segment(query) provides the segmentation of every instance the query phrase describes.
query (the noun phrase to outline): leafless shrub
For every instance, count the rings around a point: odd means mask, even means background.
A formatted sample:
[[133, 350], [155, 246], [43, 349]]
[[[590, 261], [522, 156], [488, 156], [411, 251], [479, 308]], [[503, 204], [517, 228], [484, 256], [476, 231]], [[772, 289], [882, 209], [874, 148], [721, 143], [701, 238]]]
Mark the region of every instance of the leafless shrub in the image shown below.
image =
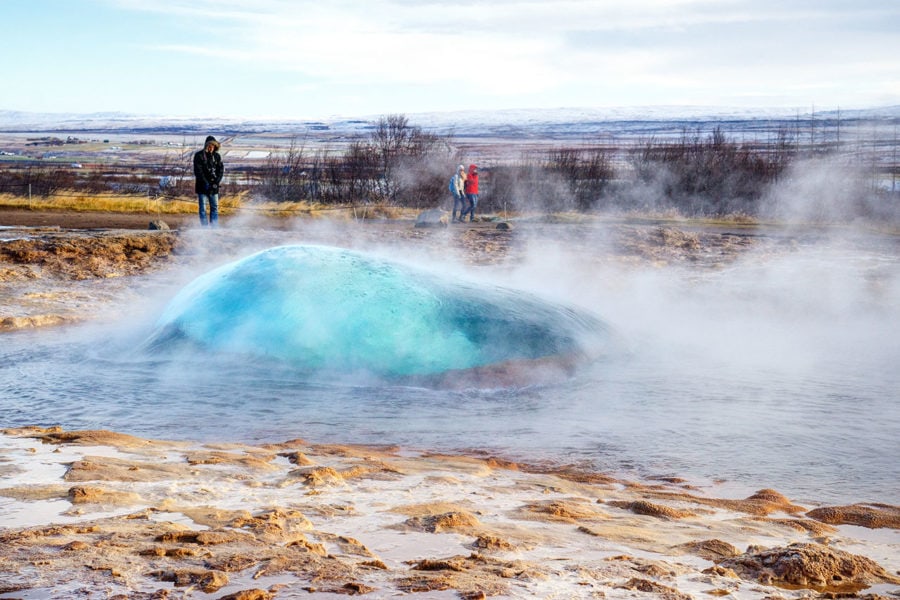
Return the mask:
[[[800, 129], [785, 125], [765, 138], [736, 143], [719, 126], [709, 134], [684, 129], [680, 137], [577, 145], [524, 152], [516, 161], [480, 159], [480, 213], [583, 211], [637, 211], [694, 216], [748, 215], [779, 218], [900, 220], [896, 124], [892, 140], [874, 133], [857, 140], [855, 148], [845, 135], [801, 134]], [[370, 133], [352, 141], [342, 153], [312, 152], [293, 139], [286, 151], [271, 154], [261, 167], [252, 163], [230, 165], [221, 193], [225, 197], [251, 192], [253, 197], [270, 201], [410, 208], [448, 207], [447, 179], [466, 154], [455, 148], [452, 139], [423, 131], [402, 115], [386, 115], [373, 124]], [[192, 151], [185, 151], [154, 164], [72, 165], [40, 159], [0, 163], [0, 192], [17, 195], [49, 196], [70, 190], [79, 193], [116, 193], [169, 197], [193, 197]]]
[[279, 202], [292, 201], [309, 198], [309, 179], [307, 171], [306, 153], [303, 146], [298, 146], [296, 139], [292, 139], [288, 149], [285, 153], [273, 153], [269, 155], [264, 166], [261, 171], [258, 192], [264, 197], [270, 200]]
[[755, 148], [728, 140], [720, 127], [706, 137], [685, 132], [676, 141], [662, 141], [652, 138], [638, 145], [630, 151], [629, 158], [637, 186], [658, 185], [666, 204], [690, 216], [715, 216], [734, 213], [757, 214], [759, 201], [769, 186], [781, 176], [794, 158], [794, 152], [786, 137], [781, 137], [773, 144]]
[[380, 118], [368, 138], [353, 141], [342, 156], [330, 156], [323, 154], [309, 155], [293, 141], [287, 153], [272, 155], [258, 175], [259, 183], [257, 192], [269, 200], [280, 201], [297, 201], [302, 200], [324, 203], [380, 203], [413, 207], [432, 206], [440, 200], [443, 188], [442, 184], [449, 144], [443, 139], [410, 124], [404, 115], [390, 115]]
[[[147, 196], [175, 196], [183, 193], [174, 181], [170, 186], [168, 178], [162, 186], [164, 176], [156, 173], [167, 173], [166, 166], [146, 166], [136, 170], [133, 166], [120, 166], [106, 165], [101, 167], [75, 168], [68, 165], [56, 163], [36, 164], [31, 163], [6, 166], [0, 170], [0, 192], [21, 196], [37, 196], [44, 197], [66, 193], [81, 194], [93, 194], [114, 193]], [[192, 183], [189, 194], [193, 193]]]
[[530, 158], [524, 158], [517, 163], [497, 166], [490, 169], [489, 176], [485, 182], [486, 192], [482, 194], [480, 205], [487, 211], [520, 212], [556, 212], [574, 209], [574, 203], [568, 186], [561, 175], [550, 170], [544, 162]]
[[549, 172], [557, 174], [567, 185], [576, 208], [586, 210], [598, 207], [602, 201], [609, 185], [616, 175], [612, 160], [612, 151], [603, 147], [591, 148], [562, 148], [549, 151], [547, 167]]
[[36, 196], [50, 196], [62, 190], [74, 187], [76, 178], [71, 169], [65, 169], [55, 165], [25, 165], [25, 166], [3, 170], [0, 176], [0, 190], [6, 193], [23, 196], [31, 195]]
[[519, 162], [482, 169], [484, 188], [480, 204], [486, 211], [553, 212], [576, 210], [590, 210], [604, 205], [608, 188], [616, 175], [610, 150], [602, 147], [589, 147], [583, 148], [561, 147], [538, 153], [524, 154]]

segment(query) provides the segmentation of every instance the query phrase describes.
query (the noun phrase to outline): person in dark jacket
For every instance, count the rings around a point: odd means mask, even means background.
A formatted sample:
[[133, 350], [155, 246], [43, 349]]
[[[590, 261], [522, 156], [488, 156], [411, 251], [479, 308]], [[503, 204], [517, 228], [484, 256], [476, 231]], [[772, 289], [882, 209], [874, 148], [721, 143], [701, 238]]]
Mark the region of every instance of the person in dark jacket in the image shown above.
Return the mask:
[[212, 226], [217, 226], [218, 216], [219, 186], [223, 177], [224, 169], [223, 163], [219, 153], [220, 143], [211, 135], [206, 138], [204, 148], [193, 155], [193, 169], [196, 180], [195, 191], [198, 195], [200, 225], [207, 226], [207, 217], [206, 204], [209, 203], [209, 218], [208, 223]]

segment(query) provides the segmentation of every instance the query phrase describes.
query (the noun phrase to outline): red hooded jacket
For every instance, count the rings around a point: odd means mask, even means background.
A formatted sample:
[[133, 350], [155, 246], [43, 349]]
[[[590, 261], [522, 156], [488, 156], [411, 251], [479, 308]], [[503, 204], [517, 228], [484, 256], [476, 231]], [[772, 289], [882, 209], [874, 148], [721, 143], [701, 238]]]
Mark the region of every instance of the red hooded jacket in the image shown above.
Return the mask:
[[465, 188], [464, 190], [466, 194], [478, 194], [478, 180], [477, 165], [471, 164], [468, 171], [467, 178], [465, 182]]

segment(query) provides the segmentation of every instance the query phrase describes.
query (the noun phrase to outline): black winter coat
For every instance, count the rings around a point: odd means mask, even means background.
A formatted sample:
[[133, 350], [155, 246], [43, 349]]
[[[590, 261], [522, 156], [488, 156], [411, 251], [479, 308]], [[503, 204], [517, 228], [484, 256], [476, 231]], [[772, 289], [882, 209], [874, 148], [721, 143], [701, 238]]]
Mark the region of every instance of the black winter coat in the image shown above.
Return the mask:
[[194, 154], [193, 163], [194, 174], [196, 179], [195, 190], [196, 194], [219, 194], [219, 185], [223, 177], [224, 169], [223, 163], [219, 152], [207, 153], [205, 149], [199, 151]]

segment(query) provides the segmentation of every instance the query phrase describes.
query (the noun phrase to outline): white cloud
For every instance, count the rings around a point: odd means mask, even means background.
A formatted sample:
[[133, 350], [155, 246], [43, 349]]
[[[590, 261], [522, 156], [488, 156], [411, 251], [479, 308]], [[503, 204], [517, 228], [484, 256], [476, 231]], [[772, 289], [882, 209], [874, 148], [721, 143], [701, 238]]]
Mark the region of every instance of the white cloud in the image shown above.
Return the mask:
[[841, 86], [872, 90], [881, 95], [897, 92], [890, 73], [900, 72], [900, 41], [891, 25], [900, 22], [900, 8], [885, 7], [874, 0], [800, 0], [787, 4], [770, 0], [634, 0], [627, 2], [600, 0], [523, 1], [497, 0], [492, 2], [387, 0], [323, 2], [276, 0], [106, 0], [120, 8], [169, 15], [174, 19], [196, 24], [198, 36], [157, 49], [212, 56], [291, 78], [290, 85], [351, 86], [421, 86], [451, 94], [553, 101], [554, 92], [562, 104], [580, 104], [605, 92], [612, 98], [646, 95], [642, 103], [672, 103], [687, 99], [707, 98], [719, 88], [717, 97], [782, 97], [807, 101], [804, 95], [852, 96], [854, 91]]
[[[563, 79], [562, 72], [548, 65], [546, 59], [558, 50], [559, 43], [549, 37], [528, 38], [517, 32], [499, 31], [491, 35], [474, 34], [466, 30], [462, 13], [457, 26], [412, 28], [390, 16], [396, 13], [396, 6], [381, 4], [381, 10], [363, 9], [350, 11], [331, 5], [313, 8], [275, 2], [262, 3], [263, 10], [251, 15], [237, 9], [239, 2], [229, 2], [223, 10], [204, 16], [222, 21], [240, 20], [244, 27], [235, 28], [234, 23], [222, 23], [227, 32], [214, 36], [216, 43], [212, 45], [198, 39], [196, 44], [164, 45], [158, 49], [212, 56], [251, 64], [261, 69], [294, 72], [332, 83], [431, 84], [447, 83], [449, 93], [453, 86], [475, 81], [482, 89], [500, 92], [525, 93], [547, 89]], [[184, 9], [179, 3], [158, 2], [140, 5], [143, 10], [152, 9], [196, 17], [204, 14], [202, 1]], [[437, 24], [439, 15], [426, 6], [424, 10], [412, 10], [411, 20], [433, 17], [432, 26]], [[478, 69], [489, 64], [491, 73], [487, 79]], [[279, 8], [282, 12], [266, 12], [267, 8]], [[452, 12], [444, 4], [442, 14]]]

